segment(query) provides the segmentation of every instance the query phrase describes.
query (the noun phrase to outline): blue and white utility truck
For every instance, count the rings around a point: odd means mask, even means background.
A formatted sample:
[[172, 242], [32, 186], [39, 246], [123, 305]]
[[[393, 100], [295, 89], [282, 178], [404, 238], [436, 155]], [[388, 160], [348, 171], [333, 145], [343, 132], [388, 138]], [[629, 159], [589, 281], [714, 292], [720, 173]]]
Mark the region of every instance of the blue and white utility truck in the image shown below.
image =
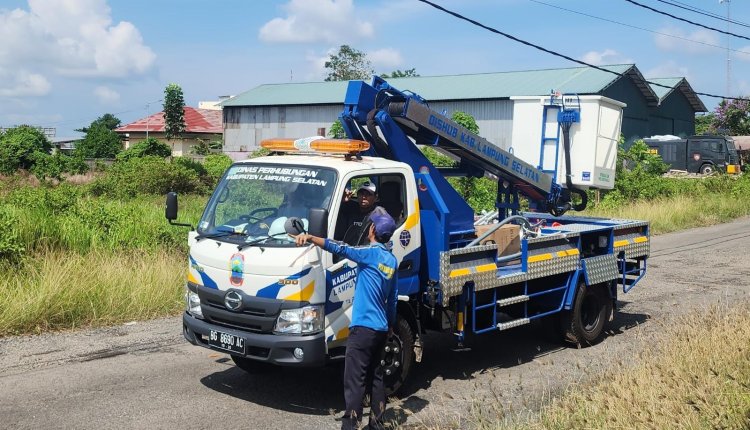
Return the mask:
[[[237, 366], [250, 372], [266, 366], [320, 366], [343, 355], [348, 337], [357, 266], [312, 246], [297, 247], [287, 233], [304, 229], [318, 236], [341, 239], [339, 217], [347, 192], [368, 181], [378, 189], [379, 205], [391, 213], [399, 225], [389, 245], [398, 260], [398, 322], [381, 359], [391, 393], [399, 389], [422, 354], [423, 336], [427, 329], [453, 332], [458, 343], [483, 341], [482, 334], [522, 326], [542, 317], [556, 321], [565, 340], [584, 346], [598, 340], [616, 308], [618, 290], [628, 291], [644, 276], [649, 252], [649, 226], [647, 222], [562, 215], [569, 210], [582, 210], [586, 204], [586, 188], [612, 188], [623, 104], [603, 97], [562, 95], [516, 99], [512, 149], [505, 150], [430, 108], [418, 94], [399, 91], [376, 76], [371, 85], [361, 81], [350, 81], [340, 119], [349, 139], [274, 139], [262, 142], [271, 155], [236, 162], [227, 170], [210, 199], [196, 230], [189, 233], [189, 259], [182, 333], [190, 343], [230, 354]], [[475, 212], [447, 180], [448, 176], [492, 177], [498, 179], [497, 212], [482, 219], [490, 225], [478, 226]], [[436, 168], [424, 155], [419, 146], [433, 147], [457, 159], [456, 168]], [[509, 248], [486, 240], [511, 225], [520, 238]], [[177, 195], [169, 193], [166, 214], [171, 224], [177, 219]], [[520, 195], [528, 199], [532, 212], [520, 212]], [[526, 117], [539, 121], [532, 127]]]

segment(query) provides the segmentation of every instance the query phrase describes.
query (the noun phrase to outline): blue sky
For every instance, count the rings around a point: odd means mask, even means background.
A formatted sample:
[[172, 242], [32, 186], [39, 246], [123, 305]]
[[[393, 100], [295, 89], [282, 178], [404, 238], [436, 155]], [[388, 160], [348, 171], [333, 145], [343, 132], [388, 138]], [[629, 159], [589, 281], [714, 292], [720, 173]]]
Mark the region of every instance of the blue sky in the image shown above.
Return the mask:
[[[161, 100], [165, 86], [172, 82], [182, 85], [187, 105], [197, 106], [199, 100], [215, 100], [222, 95], [235, 95], [264, 83], [319, 81], [325, 76], [323, 61], [343, 43], [367, 53], [377, 73], [414, 67], [422, 76], [489, 72], [578, 66], [571, 62], [530, 48], [460, 21], [416, 0], [299, 0], [271, 1], [207, 0], [0, 0], [0, 127], [24, 123], [57, 128], [57, 136], [67, 136], [106, 112], [115, 113], [125, 124], [161, 110]], [[620, 0], [433, 0], [443, 6], [525, 40], [594, 64], [635, 63], [646, 77], [686, 76], [696, 91], [726, 95], [727, 43], [731, 49], [731, 96], [750, 95], [750, 40], [726, 36], [663, 16]], [[727, 23], [679, 9], [658, 0], [637, 0], [639, 3], [726, 31]], [[727, 7], [718, 0], [669, 0], [726, 17]], [[750, 3], [732, 0], [731, 18], [746, 24], [750, 21]], [[733, 24], [729, 31], [750, 38], [750, 27]], [[558, 9], [563, 8], [651, 31], [645, 31]], [[703, 97], [704, 102], [711, 110], [720, 100]]]

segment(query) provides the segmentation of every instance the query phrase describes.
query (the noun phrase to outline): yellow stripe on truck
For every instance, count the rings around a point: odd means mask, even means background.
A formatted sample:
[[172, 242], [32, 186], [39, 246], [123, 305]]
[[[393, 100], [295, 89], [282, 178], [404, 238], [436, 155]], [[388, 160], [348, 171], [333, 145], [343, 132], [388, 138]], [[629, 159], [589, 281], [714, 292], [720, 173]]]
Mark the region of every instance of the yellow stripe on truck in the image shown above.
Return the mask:
[[450, 278], [454, 277], [467, 275], [471, 273], [471, 270], [468, 268], [463, 268], [459, 269], [455, 269], [450, 272], [449, 275]]
[[639, 243], [646, 242], [648, 241], [648, 238], [644, 236], [640, 236], [642, 237], [637, 237], [633, 239], [634, 244], [635, 243]]
[[415, 201], [415, 211], [408, 216], [404, 224], [404, 229], [407, 230], [411, 229], [412, 227], [416, 226], [419, 221], [419, 203], [418, 199], [416, 200]]
[[625, 240], [614, 241], [614, 247], [622, 247], [627, 245], [630, 243], [629, 240], [625, 239]]
[[284, 298], [284, 300], [299, 301], [309, 301], [314, 291], [314, 281], [312, 281], [303, 289]]
[[483, 272], [496, 270], [497, 268], [496, 264], [492, 263], [487, 263], [489, 264], [480, 265], [475, 267], [475, 270], [480, 273]]
[[541, 254], [530, 256], [528, 258], [528, 262], [531, 263], [539, 262], [549, 260], [553, 258], [553, 256], [550, 252], [545, 254]]

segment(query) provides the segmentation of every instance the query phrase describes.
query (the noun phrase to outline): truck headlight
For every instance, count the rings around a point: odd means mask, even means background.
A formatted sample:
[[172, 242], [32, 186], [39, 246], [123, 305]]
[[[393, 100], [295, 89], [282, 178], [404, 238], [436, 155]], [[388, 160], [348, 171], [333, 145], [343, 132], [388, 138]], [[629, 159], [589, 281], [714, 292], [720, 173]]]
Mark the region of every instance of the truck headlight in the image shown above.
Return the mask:
[[203, 318], [202, 311], [200, 301], [198, 294], [187, 289], [185, 295], [186, 306], [186, 310], [193, 316]]
[[323, 330], [324, 314], [323, 305], [311, 305], [302, 308], [294, 309], [287, 309], [281, 310], [280, 314], [277, 319], [274, 332], [282, 334], [307, 334], [317, 332]]

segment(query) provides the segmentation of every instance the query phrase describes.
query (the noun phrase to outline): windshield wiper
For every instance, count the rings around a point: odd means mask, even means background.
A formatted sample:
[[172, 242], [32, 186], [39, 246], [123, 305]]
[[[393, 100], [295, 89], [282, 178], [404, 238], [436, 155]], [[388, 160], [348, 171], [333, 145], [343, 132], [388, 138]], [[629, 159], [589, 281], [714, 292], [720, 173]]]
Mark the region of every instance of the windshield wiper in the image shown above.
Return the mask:
[[277, 233], [273, 235], [270, 235], [259, 238], [252, 241], [241, 244], [237, 246], [238, 250], [242, 250], [247, 247], [251, 246], [280, 235], [288, 235], [286, 234], [288, 233], [285, 232], [281, 233]]
[[233, 230], [220, 230], [219, 232], [210, 234], [200, 235], [196, 236], [196, 241], [207, 238], [209, 239], [214, 238], [223, 237], [233, 235], [240, 235], [247, 236], [247, 234], [243, 232], [237, 232]]

